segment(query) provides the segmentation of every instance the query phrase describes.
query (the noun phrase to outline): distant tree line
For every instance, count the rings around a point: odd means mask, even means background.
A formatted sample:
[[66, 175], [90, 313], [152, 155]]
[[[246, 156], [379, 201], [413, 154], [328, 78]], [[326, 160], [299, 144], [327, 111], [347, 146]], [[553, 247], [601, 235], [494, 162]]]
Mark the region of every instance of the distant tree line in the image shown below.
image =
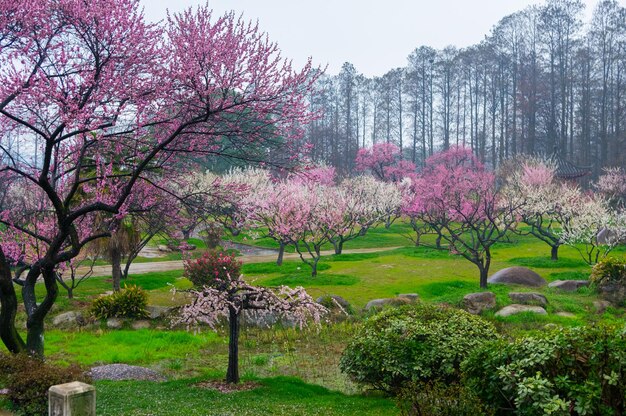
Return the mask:
[[625, 165], [626, 158], [626, 9], [614, 0], [602, 0], [595, 7], [591, 21], [585, 25], [582, 20], [584, 5], [580, 0], [548, 0], [545, 4], [532, 6], [502, 18], [480, 44], [461, 49], [451, 46], [441, 50], [422, 45], [412, 52], [405, 67], [392, 69], [382, 76], [369, 78], [359, 73], [351, 63], [345, 63], [338, 75], [320, 77], [317, 90], [309, 97], [313, 107], [323, 115], [308, 126], [307, 137], [312, 146], [313, 158], [351, 172], [358, 149], [377, 143], [394, 143], [402, 149], [403, 158], [420, 165], [436, 151], [458, 145], [470, 147], [484, 163], [495, 168], [504, 160], [518, 154], [549, 154], [556, 150], [564, 157], [580, 165], [593, 167], [594, 176], [600, 175], [603, 167]]

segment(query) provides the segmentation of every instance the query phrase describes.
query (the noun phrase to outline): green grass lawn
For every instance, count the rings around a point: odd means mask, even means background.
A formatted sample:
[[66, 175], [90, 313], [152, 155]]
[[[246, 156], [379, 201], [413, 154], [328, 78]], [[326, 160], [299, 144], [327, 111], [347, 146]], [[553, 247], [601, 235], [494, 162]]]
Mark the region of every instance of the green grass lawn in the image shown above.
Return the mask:
[[[98, 415], [200, 415], [211, 414], [378, 415], [397, 414], [394, 405], [389, 400], [361, 395], [359, 389], [338, 370], [340, 355], [362, 317], [361, 309], [369, 300], [395, 296], [402, 293], [417, 293], [423, 301], [443, 303], [459, 306], [465, 294], [480, 291], [477, 267], [462, 258], [424, 246], [416, 247], [403, 235], [411, 231], [406, 223], [398, 222], [389, 229], [382, 227], [370, 230], [365, 237], [346, 243], [345, 249], [381, 247], [389, 249], [378, 252], [325, 256], [320, 260], [318, 277], [310, 278], [310, 267], [297, 260], [288, 260], [280, 267], [271, 262], [244, 264], [242, 271], [246, 279], [260, 285], [302, 285], [315, 297], [327, 294], [341, 295], [352, 304], [357, 314], [342, 321], [304, 330], [243, 328], [240, 343], [241, 372], [246, 379], [258, 381], [262, 386], [252, 391], [223, 394], [197, 387], [198, 380], [224, 376], [227, 362], [227, 336], [223, 330], [213, 333], [207, 329], [198, 333], [170, 329], [161, 322], [162, 327], [136, 331], [130, 329], [111, 331], [99, 327], [77, 331], [47, 330], [46, 349], [49, 360], [61, 363], [77, 361], [87, 366], [120, 362], [151, 367], [166, 375], [170, 381], [163, 383], [137, 382], [98, 382]], [[550, 288], [528, 289], [491, 284], [488, 290], [496, 294], [498, 308], [512, 303], [507, 294], [511, 291], [538, 291], [548, 298], [547, 315], [520, 314], [506, 318], [495, 317], [495, 310], [484, 313], [485, 318], [495, 323], [501, 332], [515, 335], [542, 330], [546, 324], [572, 326], [602, 322], [623, 323], [624, 311], [621, 307], [610, 308], [601, 316], [594, 311], [593, 301], [600, 299], [593, 290], [585, 287], [573, 293], [561, 293]], [[512, 236], [510, 241], [497, 244], [493, 249], [493, 260], [490, 273], [511, 266], [528, 266], [549, 281], [564, 279], [587, 279], [591, 270], [572, 247], [561, 247], [559, 261], [551, 262], [549, 246], [529, 236]], [[185, 293], [171, 294], [171, 288], [186, 289], [192, 286], [179, 270], [130, 276], [125, 283], [138, 285], [148, 291], [151, 305], [180, 305], [187, 300]], [[93, 298], [111, 289], [110, 278], [95, 277], [87, 280], [76, 290], [75, 299], [69, 301], [62, 291], [50, 318], [63, 311], [86, 308]], [[265, 247], [276, 247], [275, 243], [269, 239], [250, 240], [241, 235], [237, 240]], [[626, 247], [614, 251], [615, 256], [626, 256]], [[570, 312], [574, 317], [558, 316], [556, 312]]]

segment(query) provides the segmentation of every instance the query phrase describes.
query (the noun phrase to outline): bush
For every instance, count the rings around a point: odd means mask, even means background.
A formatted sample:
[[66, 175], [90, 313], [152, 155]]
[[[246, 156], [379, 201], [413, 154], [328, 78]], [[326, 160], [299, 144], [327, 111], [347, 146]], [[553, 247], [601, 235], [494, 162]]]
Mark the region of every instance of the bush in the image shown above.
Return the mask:
[[76, 365], [68, 367], [62, 367], [49, 364], [25, 354], [12, 355], [0, 354], [0, 380], [9, 390], [7, 397], [20, 415], [27, 415], [31, 416], [48, 414], [48, 390], [50, 386], [76, 381], [91, 383], [90, 378], [85, 375], [84, 369]]
[[597, 286], [613, 285], [616, 284], [622, 286], [626, 286], [626, 259], [611, 258], [609, 257], [599, 262], [593, 267], [590, 279], [593, 284]]
[[426, 383], [414, 383], [412, 382], [402, 388], [399, 394], [397, 403], [402, 415], [411, 416], [486, 416], [493, 415], [493, 411], [485, 407], [477, 396], [471, 391], [458, 384], [452, 384], [448, 385], [440, 382]]
[[184, 266], [185, 276], [197, 287], [207, 286], [217, 288], [223, 288], [232, 280], [237, 279], [241, 273], [242, 262], [235, 258], [235, 254], [221, 251], [206, 251], [200, 258], [186, 261]]
[[123, 289], [110, 295], [97, 298], [92, 304], [90, 310], [92, 315], [99, 319], [107, 319], [112, 317], [125, 318], [145, 318], [149, 316], [146, 310], [148, 299], [148, 295], [144, 290], [136, 285], [127, 286]]
[[419, 303], [386, 310], [367, 319], [343, 353], [340, 364], [341, 369], [355, 381], [367, 384], [375, 388], [395, 393], [408, 381], [427, 382], [437, 380], [449, 383], [457, 382], [460, 378], [459, 366], [462, 360], [473, 350], [486, 341], [496, 339], [498, 335], [493, 325], [479, 317], [470, 314], [464, 311], [448, 307]]
[[535, 415], [622, 415], [626, 410], [624, 403], [626, 391], [626, 372], [623, 365], [626, 361], [626, 336], [623, 330], [604, 327], [583, 327], [568, 329], [561, 329], [545, 334], [519, 339], [512, 342], [497, 341], [485, 344], [467, 359], [462, 366], [466, 385], [476, 393], [483, 401], [500, 410], [498, 414]]

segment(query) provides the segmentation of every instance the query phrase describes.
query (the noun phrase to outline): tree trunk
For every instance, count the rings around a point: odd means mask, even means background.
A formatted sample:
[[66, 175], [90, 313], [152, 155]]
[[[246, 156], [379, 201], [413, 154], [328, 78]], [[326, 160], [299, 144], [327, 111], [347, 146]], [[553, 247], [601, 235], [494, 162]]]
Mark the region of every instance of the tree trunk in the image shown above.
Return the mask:
[[553, 261], [557, 261], [558, 259], [558, 253], [559, 245], [555, 245], [551, 247], [551, 260]]
[[441, 249], [442, 247], [441, 245], [442, 237], [441, 233], [438, 233], [438, 235], [436, 239], [436, 247], [437, 249]]
[[[34, 286], [40, 273], [36, 272], [27, 277], [23, 290], [23, 296], [25, 300], [25, 304], [28, 317], [27, 322], [27, 333], [26, 348], [28, 353], [33, 356], [43, 358], [44, 352], [44, 320], [47, 315], [54, 304], [58, 294], [58, 287], [56, 279], [56, 274], [53, 268], [46, 266], [40, 269], [44, 282], [46, 290], [46, 295], [42, 301], [38, 306], [34, 301]], [[28, 302], [25, 299], [30, 298]], [[30, 278], [34, 276], [34, 279]]]
[[239, 317], [239, 313], [232, 305], [229, 309], [229, 346], [228, 367], [226, 377], [226, 383], [239, 383], [240, 380], [238, 368], [238, 344], [240, 328]]
[[8, 262], [5, 257], [1, 247], [0, 248], [0, 338], [8, 350], [12, 353], [25, 352], [26, 346], [19, 334], [15, 326], [15, 318], [17, 311], [18, 302]]
[[112, 247], [110, 252], [111, 260], [112, 273], [113, 289], [115, 292], [120, 291], [120, 285], [122, 272], [121, 269], [121, 251], [115, 247]]
[[342, 254], [344, 240], [341, 238], [336, 242], [333, 241], [334, 251], [336, 255], [338, 255]]
[[487, 278], [488, 280], [488, 268], [486, 268], [482, 266], [477, 266], [479, 267], [480, 275], [480, 288], [483, 289], [487, 289], [488, 285]]
[[316, 277], [317, 275], [317, 268], [319, 260], [319, 257], [314, 259], [311, 265], [312, 269], [312, 273], [311, 275], [312, 277]]
[[276, 263], [277, 266], [282, 266], [283, 262], [285, 248], [285, 244], [284, 242], [280, 242], [278, 257]]

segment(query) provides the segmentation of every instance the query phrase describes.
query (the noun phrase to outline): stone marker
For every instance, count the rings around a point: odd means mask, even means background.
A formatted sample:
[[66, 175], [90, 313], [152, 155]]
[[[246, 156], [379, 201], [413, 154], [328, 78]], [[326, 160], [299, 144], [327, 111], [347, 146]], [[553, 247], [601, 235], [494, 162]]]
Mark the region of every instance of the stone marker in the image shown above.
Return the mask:
[[49, 416], [96, 416], [96, 394], [95, 387], [81, 382], [72, 382], [67, 384], [56, 385], [49, 388]]

